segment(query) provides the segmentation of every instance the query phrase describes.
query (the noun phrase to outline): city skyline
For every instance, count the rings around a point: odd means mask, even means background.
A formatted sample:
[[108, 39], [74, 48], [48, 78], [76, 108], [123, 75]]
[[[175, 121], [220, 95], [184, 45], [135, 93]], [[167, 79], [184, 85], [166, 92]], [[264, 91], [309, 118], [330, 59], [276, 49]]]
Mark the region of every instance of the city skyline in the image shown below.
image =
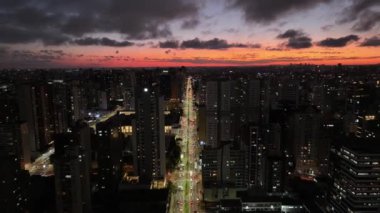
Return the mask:
[[200, 68], [104, 69], [3, 70], [0, 74], [0, 173], [0, 202], [3, 212], [59, 213], [148, 212], [264, 212], [312, 213], [379, 212], [380, 154], [380, 71], [379, 66], [317, 66], [295, 65], [271, 67]]
[[380, 57], [378, 50], [380, 43], [380, 21], [379, 1], [373, 0], [354, 1], [350, 0], [313, 0], [301, 1], [297, 0], [274, 4], [270, 1], [226, 0], [195, 1], [169, 0], [157, 2], [147, 1], [69, 1], [64, 3], [57, 1], [29, 1], [21, 0], [15, 1], [5, 0], [0, 3], [0, 68], [49, 68], [72, 67], [147, 67], [180, 66], [249, 66], [280, 65], [304, 63], [331, 65], [341, 63], [346, 65], [359, 64], [378, 64]]
[[283, 213], [380, 213], [380, 0], [63, 0], [0, 0], [0, 212], [11, 213], [216, 213], [260, 212]]

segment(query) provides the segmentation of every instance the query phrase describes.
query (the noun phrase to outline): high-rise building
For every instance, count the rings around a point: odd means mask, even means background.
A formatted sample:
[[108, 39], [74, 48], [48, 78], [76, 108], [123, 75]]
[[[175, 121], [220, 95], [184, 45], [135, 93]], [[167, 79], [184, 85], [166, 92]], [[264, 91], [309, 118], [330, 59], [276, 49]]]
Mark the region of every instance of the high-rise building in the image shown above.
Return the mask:
[[96, 125], [96, 134], [97, 158], [98, 172], [97, 179], [98, 189], [102, 195], [106, 197], [116, 191], [117, 187], [122, 175], [122, 160], [124, 141], [125, 137], [123, 131], [129, 131], [133, 129], [124, 128], [125, 124], [124, 121], [125, 115], [115, 115], [107, 120]]
[[73, 81], [72, 84], [71, 91], [72, 89], [70, 100], [70, 104], [71, 104], [70, 108], [72, 109], [71, 118], [74, 122], [80, 120], [84, 119], [87, 115], [87, 100], [84, 88], [81, 81]]
[[319, 162], [318, 155], [318, 143], [321, 142], [321, 132], [320, 130], [322, 126], [321, 120], [321, 116], [319, 113], [312, 111], [307, 111], [309, 112], [295, 114], [294, 119], [294, 142], [293, 146], [296, 160], [296, 169], [298, 174], [303, 175], [315, 175], [319, 174], [318, 163]]
[[207, 82], [203, 80], [199, 80], [198, 89], [198, 97], [197, 95], [198, 100], [198, 104], [201, 106], [205, 106], [207, 102]]
[[332, 212], [340, 212], [338, 213], [349, 212], [351, 213], [356, 212], [380, 212], [380, 147], [377, 141], [373, 140], [359, 139], [347, 139], [343, 146], [332, 148], [331, 157], [331, 173], [332, 183], [329, 196], [330, 206], [329, 210]]
[[51, 97], [55, 95], [48, 91], [47, 85], [43, 84], [22, 84], [24, 85], [19, 85], [17, 90], [18, 94], [18, 103], [20, 110], [20, 120], [25, 123], [24, 128], [25, 136], [25, 142], [29, 144], [32, 158], [36, 158], [40, 153], [44, 151], [52, 139], [52, 135], [54, 131], [52, 104]]
[[138, 176], [138, 162], [136, 138], [135, 114], [129, 111], [121, 112], [105, 121], [101, 122], [96, 125], [96, 143], [97, 149], [98, 175], [98, 180], [99, 190], [105, 192], [104, 195], [111, 191], [116, 190], [118, 184], [121, 178], [127, 178], [128, 175], [134, 176]]
[[228, 179], [227, 178], [228, 183], [234, 187], [239, 188], [247, 188], [246, 179], [247, 174], [246, 176], [247, 171], [245, 167], [246, 164], [245, 151], [237, 148], [232, 148], [229, 146], [226, 147], [226, 152], [228, 152], [224, 165], [227, 165]]
[[273, 79], [271, 83], [271, 100], [272, 98], [271, 105], [272, 109], [280, 109], [285, 107], [288, 108], [296, 108], [299, 106], [300, 102], [300, 82], [292, 77], [281, 77], [283, 78]]
[[232, 90], [233, 85], [233, 81], [224, 81], [220, 82], [220, 92], [219, 96], [220, 104], [220, 110], [219, 114], [220, 118], [219, 117], [220, 128], [219, 126], [220, 141], [232, 141], [233, 137], [232, 133], [232, 129], [231, 124], [232, 126], [231, 109], [232, 101], [233, 97]]
[[249, 115], [249, 120], [252, 122], [258, 123], [260, 119], [261, 115], [260, 114], [260, 109], [261, 91], [261, 87], [260, 80], [256, 79], [253, 79], [249, 81], [248, 99]]
[[218, 109], [218, 82], [216, 81], [208, 81], [206, 85], [206, 103], [207, 111], [217, 111]]
[[25, 196], [27, 190], [23, 184], [23, 171], [21, 170], [20, 159], [21, 152], [20, 151], [21, 138], [18, 106], [17, 102], [15, 89], [13, 85], [4, 85], [0, 84], [0, 175], [0, 207], [2, 212], [10, 213], [13, 212], [24, 212], [25, 210], [27, 199]]
[[85, 125], [83, 126], [79, 126], [73, 129], [73, 132], [57, 134], [54, 141], [55, 153], [53, 156], [55, 180], [56, 200], [57, 211], [62, 213], [67, 212], [91, 212], [91, 191], [90, 178], [91, 156], [90, 128]]
[[218, 133], [219, 126], [218, 97], [218, 82], [214, 81], [207, 82], [206, 89], [206, 113], [207, 111], [206, 120], [206, 144], [211, 147], [215, 148], [218, 146], [219, 136], [219, 131]]
[[48, 82], [47, 88], [48, 104], [49, 112], [50, 110], [51, 128], [52, 134], [63, 133], [67, 132], [70, 126], [74, 124], [72, 103], [73, 99], [71, 97], [71, 89], [69, 84], [63, 80], [55, 80]]
[[166, 173], [165, 150], [165, 132], [164, 103], [164, 98], [159, 93], [158, 88], [154, 82], [148, 79], [144, 79], [136, 89], [137, 98], [136, 105], [136, 127], [137, 149], [137, 170], [140, 177], [140, 181], [144, 181], [149, 182], [156, 179], [160, 179], [164, 178]]
[[124, 106], [126, 110], [130, 111], [134, 111], [135, 109], [135, 101], [136, 99], [135, 94], [135, 90], [136, 82], [135, 75], [132, 71], [127, 77], [125, 81], [123, 82], [121, 82], [125, 85], [124, 98]]
[[257, 126], [250, 126], [249, 129], [249, 138], [246, 157], [247, 155], [248, 179], [248, 185], [251, 187], [260, 188], [264, 187], [265, 177], [265, 147], [261, 140], [259, 129]]
[[20, 120], [24, 123], [22, 127], [23, 137], [23, 145], [27, 146], [24, 152], [30, 153], [29, 159], [24, 159], [29, 162], [30, 162], [32, 158], [37, 156], [40, 150], [41, 141], [39, 131], [39, 125], [43, 125], [38, 123], [39, 119], [38, 118], [39, 115], [37, 111], [37, 105], [36, 88], [30, 85], [19, 85], [18, 88], [18, 99], [20, 115]]
[[233, 139], [232, 124], [231, 109], [233, 96], [232, 89], [233, 81], [207, 81], [206, 94], [207, 97], [206, 102], [206, 109], [207, 113], [206, 120], [206, 144], [211, 147], [215, 148], [219, 146], [222, 141], [230, 141]]
[[229, 143], [215, 149], [206, 149], [202, 151], [201, 160], [202, 158], [202, 175], [204, 184], [206, 188], [215, 187], [215, 186], [220, 187], [246, 188], [246, 174], [247, 172], [245, 168], [245, 151], [241, 150], [236, 147], [232, 147], [232, 144]]
[[218, 147], [219, 136], [218, 133], [219, 120], [218, 119], [217, 112], [207, 112], [206, 121], [207, 122], [206, 127], [206, 145], [211, 147], [214, 148]]
[[285, 170], [284, 165], [285, 161], [282, 157], [274, 156], [268, 156], [266, 163], [266, 184], [267, 184], [266, 188], [268, 192], [273, 193], [282, 193], [284, 189], [284, 184]]
[[220, 149], [207, 149], [202, 151], [201, 157], [202, 161], [202, 179], [204, 187], [208, 187], [215, 186], [219, 185], [219, 184], [221, 180], [220, 169], [221, 157], [220, 153]]

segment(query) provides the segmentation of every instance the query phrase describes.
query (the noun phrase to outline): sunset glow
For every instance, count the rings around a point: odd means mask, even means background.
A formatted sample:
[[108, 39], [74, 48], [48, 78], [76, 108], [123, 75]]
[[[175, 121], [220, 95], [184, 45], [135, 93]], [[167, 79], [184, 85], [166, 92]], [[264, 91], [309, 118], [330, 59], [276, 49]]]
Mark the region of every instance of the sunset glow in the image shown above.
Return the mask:
[[352, 0], [307, 0], [273, 5], [265, 1], [233, 0], [184, 1], [180, 0], [167, 0], [154, 3], [148, 0], [138, 1], [80, 1], [69, 1], [64, 4], [53, 1], [17, 1], [5, 0], [0, 3], [0, 67], [7, 68], [90, 67], [150, 67], [173, 66], [245, 66], [284, 65], [292, 63], [304, 63], [333, 65], [338, 63], [347, 64], [377, 64], [380, 60], [379, 46], [380, 42], [380, 26], [378, 18], [380, 2], [373, 0], [356, 1]]

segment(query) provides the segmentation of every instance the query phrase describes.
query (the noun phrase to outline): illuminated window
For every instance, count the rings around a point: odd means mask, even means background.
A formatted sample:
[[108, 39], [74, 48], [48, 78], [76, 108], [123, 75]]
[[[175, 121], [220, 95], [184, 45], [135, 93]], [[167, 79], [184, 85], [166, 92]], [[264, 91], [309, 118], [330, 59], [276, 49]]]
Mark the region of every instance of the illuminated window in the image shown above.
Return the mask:
[[133, 133], [132, 126], [122, 126], [121, 128], [121, 132], [125, 134], [132, 134]]
[[375, 115], [366, 115], [365, 118], [366, 121], [375, 120]]
[[170, 126], [165, 126], [165, 132], [166, 134], [170, 134], [171, 133], [172, 127]]

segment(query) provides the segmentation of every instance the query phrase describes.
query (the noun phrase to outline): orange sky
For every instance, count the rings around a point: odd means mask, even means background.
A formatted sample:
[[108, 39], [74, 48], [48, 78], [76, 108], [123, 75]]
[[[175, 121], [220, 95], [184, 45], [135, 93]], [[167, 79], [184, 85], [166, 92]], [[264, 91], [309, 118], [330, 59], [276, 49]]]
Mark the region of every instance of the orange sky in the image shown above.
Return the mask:
[[249, 49], [233, 48], [225, 50], [196, 50], [188, 49], [184, 50], [180, 49], [171, 50], [169, 54], [166, 54], [164, 49], [152, 48], [135, 48], [131, 49], [127, 48], [115, 50], [105, 48], [87, 52], [79, 49], [77, 55], [84, 54], [81, 57], [71, 56], [59, 62], [63, 66], [70, 66], [87, 67], [91, 66], [102, 67], [155, 67], [178, 66], [240, 66], [283, 65], [294, 63], [304, 63], [334, 65], [340, 63], [348, 65], [361, 64], [376, 64], [380, 63], [380, 55], [378, 48], [368, 47], [360, 47], [352, 45], [344, 48], [328, 48], [316, 47], [298, 50], [291, 50], [271, 51], [263, 48], [257, 49]]
[[115, 0], [101, 1], [83, 0], [79, 1], [69, 0], [61, 3], [44, 0], [17, 0], [11, 4], [6, 0], [0, 2], [0, 68], [99, 67], [156, 67], [179, 66], [247, 66], [282, 65], [304, 63], [334, 65], [340, 63], [348, 65], [361, 64], [380, 64], [380, 21], [373, 14], [380, 14], [380, 1], [336, 0], [317, 0], [287, 1], [280, 4], [274, 4], [266, 0], [162, 0], [158, 1], [142, 0], [129, 0], [121, 1]]

